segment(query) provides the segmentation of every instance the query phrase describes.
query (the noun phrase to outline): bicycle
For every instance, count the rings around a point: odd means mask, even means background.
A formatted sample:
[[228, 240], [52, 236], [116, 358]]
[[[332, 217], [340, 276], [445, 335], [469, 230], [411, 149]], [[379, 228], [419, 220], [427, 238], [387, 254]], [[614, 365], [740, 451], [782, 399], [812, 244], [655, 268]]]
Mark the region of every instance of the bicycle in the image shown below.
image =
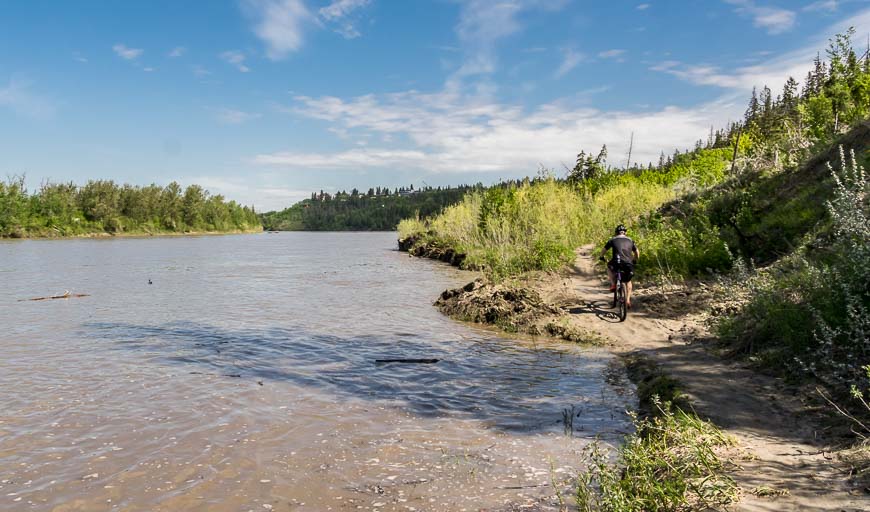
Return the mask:
[[[613, 296], [612, 307], [617, 309], [616, 315], [621, 323], [626, 320], [628, 309], [626, 301], [626, 297], [627, 293], [626, 286], [622, 279], [623, 268], [620, 256], [617, 254], [613, 271], [614, 272], [616, 281]], [[604, 262], [604, 257], [600, 259]]]

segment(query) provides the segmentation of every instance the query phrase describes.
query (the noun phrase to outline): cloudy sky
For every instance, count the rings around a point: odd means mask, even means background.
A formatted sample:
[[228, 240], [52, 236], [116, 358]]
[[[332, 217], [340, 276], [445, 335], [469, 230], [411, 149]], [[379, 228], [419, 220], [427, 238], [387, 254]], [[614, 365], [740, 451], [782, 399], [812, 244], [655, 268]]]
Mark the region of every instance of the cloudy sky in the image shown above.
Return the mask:
[[702, 1], [492, 0], [276, 0], [73, 2], [32, 1], [0, 3], [0, 176], [25, 174], [31, 188], [46, 180], [84, 182], [92, 178], [139, 184], [194, 183], [259, 209], [280, 209], [314, 191], [414, 184], [446, 185], [535, 175], [542, 166], [562, 173], [580, 149], [595, 151], [606, 142], [612, 165], [624, 163], [630, 137], [634, 132], [634, 161], [657, 160], [659, 152], [689, 147], [710, 130], [742, 115], [751, 87], [767, 84], [777, 90], [790, 74], [802, 79], [815, 53], [824, 50], [828, 38], [851, 25], [857, 27], [857, 44], [863, 50], [870, 34], [870, 3], [866, 0], [706, 0]]

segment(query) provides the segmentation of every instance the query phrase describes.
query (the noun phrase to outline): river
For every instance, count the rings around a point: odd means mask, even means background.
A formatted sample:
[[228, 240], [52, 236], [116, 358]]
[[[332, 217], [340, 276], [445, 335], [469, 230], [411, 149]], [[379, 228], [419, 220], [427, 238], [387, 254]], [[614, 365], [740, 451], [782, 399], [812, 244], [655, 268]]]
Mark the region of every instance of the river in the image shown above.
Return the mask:
[[[614, 443], [631, 427], [624, 411], [636, 400], [607, 351], [565, 343], [510, 337], [443, 317], [431, 304], [443, 289], [463, 285], [474, 276], [438, 262], [416, 259], [395, 250], [395, 233], [283, 233], [229, 236], [0, 241], [0, 510], [246, 511], [283, 510], [514, 510], [524, 505], [546, 510], [555, 506], [555, 488], [568, 493], [585, 445], [596, 436]], [[375, 363], [384, 358], [435, 358], [436, 364]], [[89, 296], [54, 300], [22, 300], [65, 292]], [[562, 420], [573, 409], [570, 434]]]

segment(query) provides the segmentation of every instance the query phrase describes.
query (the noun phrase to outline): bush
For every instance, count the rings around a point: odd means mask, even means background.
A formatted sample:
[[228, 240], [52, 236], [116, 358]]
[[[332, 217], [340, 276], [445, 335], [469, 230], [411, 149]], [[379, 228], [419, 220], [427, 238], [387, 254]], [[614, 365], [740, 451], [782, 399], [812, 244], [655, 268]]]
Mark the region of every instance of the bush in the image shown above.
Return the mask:
[[636, 433], [629, 436], [618, 450], [615, 463], [610, 463], [610, 456], [601, 450], [597, 442], [590, 445], [587, 452], [589, 469], [578, 476], [577, 508], [583, 512], [634, 512], [714, 510], [737, 500], [737, 487], [731, 478], [724, 474], [725, 463], [718, 455], [718, 450], [730, 444], [729, 439], [712, 424], [667, 403], [657, 403], [658, 414], [651, 419], [635, 421]]
[[726, 243], [720, 238], [718, 228], [712, 225], [706, 216], [697, 215], [686, 221], [674, 220], [666, 226], [648, 226], [640, 232], [638, 243], [644, 250], [643, 257], [644, 265], [639, 266], [642, 275], [663, 275], [681, 277], [695, 276], [713, 272], [727, 271], [732, 267], [733, 258]]
[[721, 321], [718, 327], [721, 337], [736, 344], [739, 350], [758, 356], [761, 363], [773, 367], [802, 370], [834, 389], [846, 389], [863, 378], [862, 365], [870, 360], [870, 264], [870, 225], [867, 214], [868, 178], [852, 153], [848, 161], [841, 151], [841, 172], [829, 171], [834, 178], [834, 197], [826, 206], [831, 217], [833, 236], [825, 262], [809, 260], [801, 249], [766, 269], [743, 279], [752, 297], [736, 316]]
[[842, 172], [838, 173], [829, 166], [835, 182], [834, 197], [827, 205], [833, 222], [835, 239], [833, 263], [824, 272], [824, 287], [829, 289], [830, 303], [812, 303], [816, 325], [815, 333], [818, 344], [813, 357], [808, 359], [806, 365], [817, 377], [837, 387], [853, 385], [864, 377], [863, 364], [870, 360], [870, 252], [870, 219], [868, 215], [868, 192], [870, 188], [870, 181], [863, 168], [858, 164], [853, 151], [847, 161], [841, 147]]

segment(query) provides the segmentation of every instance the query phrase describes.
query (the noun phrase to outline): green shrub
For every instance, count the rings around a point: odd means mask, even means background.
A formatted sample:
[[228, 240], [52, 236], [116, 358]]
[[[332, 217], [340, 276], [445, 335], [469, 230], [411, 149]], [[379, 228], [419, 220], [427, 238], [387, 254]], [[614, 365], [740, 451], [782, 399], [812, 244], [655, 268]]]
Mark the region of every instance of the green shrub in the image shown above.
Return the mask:
[[578, 476], [577, 506], [581, 512], [669, 512], [700, 510], [715, 510], [735, 501], [737, 497], [737, 485], [724, 472], [726, 464], [719, 456], [718, 450], [730, 444], [730, 440], [712, 424], [667, 403], [657, 403], [658, 413], [651, 419], [635, 420], [636, 433], [629, 436], [618, 450], [615, 463], [611, 463], [609, 454], [601, 450], [599, 442], [591, 444], [587, 452], [588, 469]]
[[834, 197], [827, 206], [832, 222], [833, 238], [825, 261], [812, 261], [800, 250], [762, 271], [746, 275], [743, 280], [752, 297], [734, 317], [723, 319], [718, 326], [720, 336], [736, 345], [739, 350], [756, 356], [761, 363], [775, 368], [802, 370], [835, 389], [845, 389], [862, 378], [861, 365], [870, 359], [870, 223], [867, 213], [868, 178], [852, 153], [848, 160], [841, 154], [842, 172], [830, 171], [835, 180]]

